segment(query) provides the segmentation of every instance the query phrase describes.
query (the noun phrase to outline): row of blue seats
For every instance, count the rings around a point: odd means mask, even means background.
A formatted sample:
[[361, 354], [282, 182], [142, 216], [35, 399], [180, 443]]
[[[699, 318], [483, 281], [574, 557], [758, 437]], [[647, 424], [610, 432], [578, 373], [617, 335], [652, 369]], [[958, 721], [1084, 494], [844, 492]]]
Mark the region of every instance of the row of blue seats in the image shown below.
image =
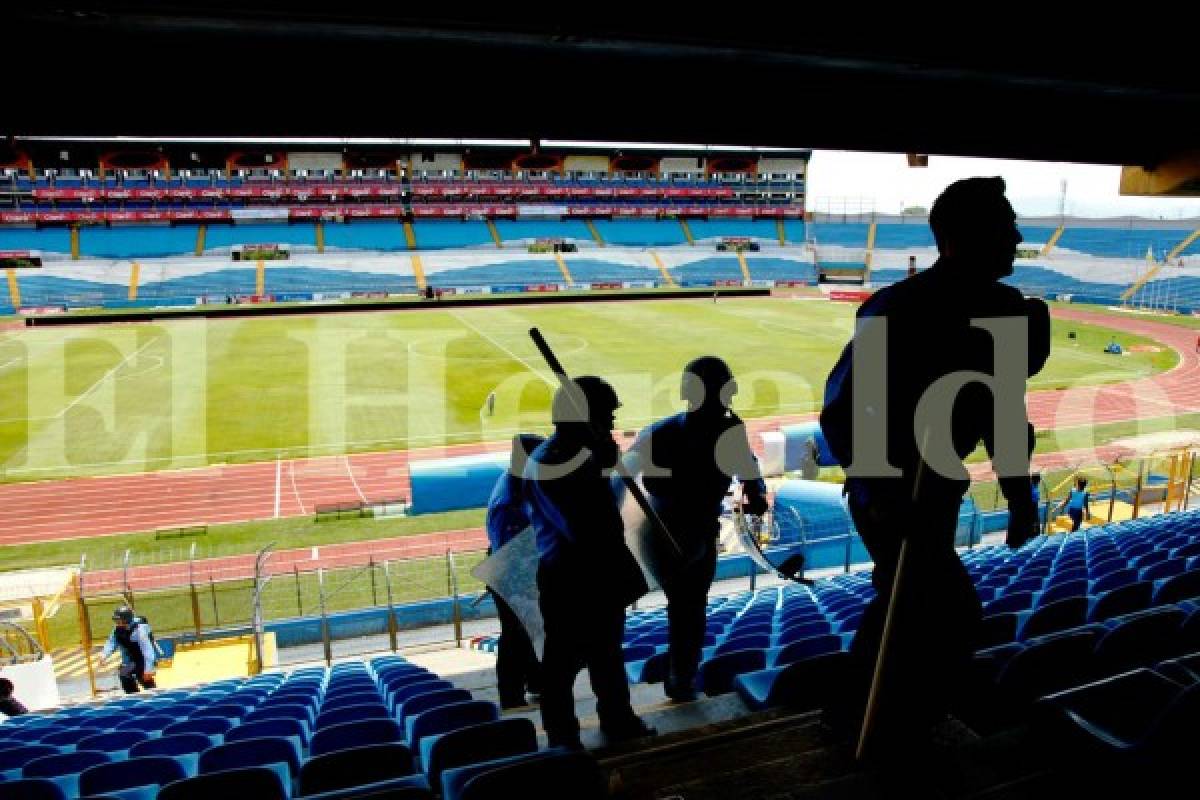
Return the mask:
[[363, 663], [340, 664], [328, 671], [318, 668], [210, 684], [192, 692], [169, 692], [92, 707], [76, 707], [51, 715], [29, 715], [0, 726], [0, 742], [22, 744], [0, 750], [0, 786], [5, 796], [31, 785], [66, 798], [120, 792], [127, 797], [168, 796], [170, 785], [210, 786], [213, 774], [250, 768], [267, 769], [275, 775], [269, 796], [325, 796], [379, 780], [428, 792], [432, 785], [449, 798], [461, 796], [469, 779], [493, 766], [496, 759], [521, 760], [537, 753], [536, 731], [529, 719], [500, 719], [494, 703], [472, 700], [469, 693], [400, 658], [386, 657]]

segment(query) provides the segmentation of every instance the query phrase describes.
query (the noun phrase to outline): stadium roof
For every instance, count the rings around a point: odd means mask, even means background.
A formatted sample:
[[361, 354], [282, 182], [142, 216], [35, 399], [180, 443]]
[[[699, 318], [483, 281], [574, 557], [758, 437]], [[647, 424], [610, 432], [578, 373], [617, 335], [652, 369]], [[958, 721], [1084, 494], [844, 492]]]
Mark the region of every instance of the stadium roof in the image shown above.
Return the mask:
[[1044, 11], [1008, 25], [1008, 6], [979, 7], [968, 16], [933, 19], [934, 11], [912, 5], [910, 21], [866, 28], [879, 13], [856, 7], [857, 19], [829, 20], [810, 9], [787, 11], [750, 3], [702, 14], [699, 5], [670, 13], [597, 6], [579, 24], [500, 3], [479, 12], [406, 3], [221, 1], [5, 3], [6, 113], [0, 123], [5, 134], [290, 137], [418, 137], [686, 142], [970, 155], [1154, 166], [1193, 150], [1200, 141], [1200, 94], [1191, 47], [1155, 35], [1155, 47], [1126, 46], [1119, 35], [1091, 36], [1077, 18], [1065, 34]]

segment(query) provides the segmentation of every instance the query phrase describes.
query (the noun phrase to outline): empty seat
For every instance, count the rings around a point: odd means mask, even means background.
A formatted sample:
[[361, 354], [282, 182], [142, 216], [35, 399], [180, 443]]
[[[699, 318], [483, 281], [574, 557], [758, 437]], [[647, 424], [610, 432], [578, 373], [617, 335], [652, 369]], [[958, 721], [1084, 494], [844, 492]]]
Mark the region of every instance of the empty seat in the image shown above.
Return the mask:
[[1051, 585], [1044, 590], [1039, 597], [1035, 609], [1041, 609], [1058, 601], [1066, 599], [1083, 597], [1087, 595], [1089, 582], [1085, 579]]
[[315, 756], [359, 746], [404, 741], [403, 730], [394, 719], [373, 719], [357, 722], [344, 723], [327, 728], [317, 732], [310, 743], [310, 755]]
[[194, 733], [170, 735], [147, 740], [134, 745], [129, 752], [130, 757], [157, 756], [172, 757], [179, 761], [189, 777], [197, 774], [199, 754], [213, 745], [211, 738], [205, 734]]
[[1200, 652], [1160, 662], [1156, 669], [1159, 673], [1183, 685], [1188, 685], [1200, 683]]
[[1123, 568], [1097, 578], [1090, 589], [1093, 594], [1107, 591], [1139, 581], [1139, 574], [1138, 570], [1129, 568]]
[[1152, 601], [1154, 605], [1162, 605], [1200, 597], [1200, 570], [1192, 570], [1172, 576], [1162, 584], [1154, 594]]
[[124, 800], [142, 799], [151, 800], [156, 798], [161, 787], [187, 777], [182, 766], [174, 758], [154, 756], [149, 756], [96, 765], [85, 770], [79, 775], [79, 788], [82, 796], [119, 793]]
[[26, 778], [45, 778], [57, 784], [69, 798], [79, 797], [79, 775], [86, 769], [113, 760], [109, 754], [96, 751], [76, 751], [76, 752], [47, 755], [29, 762], [24, 767], [21, 774]]
[[79, 741], [98, 735], [102, 731], [91, 727], [82, 727], [56, 731], [52, 729], [47, 733], [42, 733], [40, 729], [36, 734], [30, 731], [29, 741], [36, 740], [39, 744], [57, 747], [75, 747]]
[[985, 614], [989, 616], [1003, 612], [1016, 612], [1028, 610], [1032, 606], [1033, 598], [1032, 592], [1026, 591], [1011, 594], [1007, 593], [988, 604], [984, 610]]
[[80, 740], [76, 744], [76, 750], [92, 750], [110, 753], [118, 760], [124, 758], [132, 746], [149, 738], [149, 734], [143, 731], [114, 731], [105, 733], [96, 734]]
[[303, 766], [300, 773], [300, 795], [309, 795], [408, 776], [413, 773], [412, 755], [408, 747], [399, 743], [388, 743], [351, 748], [311, 758]]
[[1090, 629], [1047, 636], [1030, 642], [1004, 665], [996, 679], [1000, 709], [1004, 720], [1013, 720], [1039, 698], [1048, 694], [1085, 683], [1093, 677], [1095, 666], [1092, 658], [1097, 636], [1096, 632]]
[[5, 800], [67, 800], [68, 796], [56, 783], [50, 780], [39, 778], [29, 778], [5, 781], [1, 784]]
[[396, 717], [403, 727], [408, 718], [424, 711], [452, 703], [472, 700], [470, 693], [463, 689], [444, 689], [418, 695], [408, 699], [398, 705], [396, 711]]
[[516, 717], [471, 725], [430, 737], [422, 757], [423, 768], [432, 787], [440, 787], [442, 783], [441, 776], [444, 771], [469, 764], [537, 752], [537, 739], [536, 728], [530, 719]]
[[976, 644], [977, 648], [986, 648], [1015, 641], [1020, 618], [1016, 612], [1004, 612], [984, 616], [977, 630]]
[[297, 753], [292, 742], [285, 738], [261, 737], [222, 744], [211, 748], [201, 753], [198, 764], [199, 774], [249, 767], [266, 767], [276, 772], [284, 786], [290, 787], [298, 774], [300, 767], [300, 757]]
[[715, 648], [715, 655], [721, 655], [742, 650], [765, 649], [770, 645], [771, 638], [768, 633], [739, 636], [727, 640]]
[[6, 776], [14, 778], [18, 777], [17, 771], [33, 760], [57, 754], [61, 752], [57, 746], [38, 743], [0, 748], [0, 777]]
[[1087, 596], [1079, 596], [1060, 600], [1038, 608], [1026, 621], [1020, 632], [1020, 639], [1028, 639], [1055, 632], [1081, 626], [1085, 623], [1089, 604]]
[[266, 767], [250, 767], [212, 772], [176, 782], [163, 787], [158, 794], [158, 800], [212, 800], [216, 798], [249, 798], [253, 800], [287, 800], [289, 794], [277, 772]]
[[225, 743], [232, 743], [249, 739], [266, 738], [282, 738], [292, 743], [298, 759], [302, 757], [310, 739], [309, 733], [303, 722], [293, 719], [271, 719], [257, 722], [244, 724], [233, 729], [225, 736]]
[[523, 800], [561, 800], [564, 796], [575, 800], [602, 800], [608, 797], [607, 781], [594, 759], [585, 753], [569, 752], [565, 753], [548, 753], [522, 758], [484, 771], [468, 780], [456, 796], [446, 794], [446, 800], [493, 800], [499, 798], [519, 797]]
[[382, 702], [376, 700], [372, 702], [343, 706], [328, 707], [319, 714], [316, 721], [317, 730], [337, 724], [367, 719], [387, 718], [391, 716], [388, 710]]
[[119, 731], [128, 730], [156, 733], [175, 722], [176, 718], [169, 716], [156, 716], [138, 717], [122, 722], [114, 728]]
[[821, 619], [785, 627], [778, 637], [777, 644], [782, 646], [801, 640], [830, 633], [830, 626], [827, 620]]
[[163, 736], [190, 733], [198, 733], [221, 739], [234, 725], [234, 721], [227, 718], [217, 717], [211, 718], [190, 719], [175, 723], [162, 730]]
[[819, 708], [836, 692], [848, 663], [848, 653], [837, 652], [812, 657], [781, 667], [744, 673], [734, 679], [735, 688], [746, 705], [755, 710], [784, 706], [798, 710], [807, 710]]
[[1117, 625], [1107, 632], [1096, 646], [1098, 667], [1104, 675], [1112, 675], [1142, 666], [1149, 665], [1178, 654], [1181, 643], [1178, 635], [1186, 615], [1176, 607], [1165, 607], [1116, 618]]
[[774, 655], [771, 661], [771, 666], [785, 666], [800, 660], [818, 655], [837, 652], [842, 649], [843, 640], [842, 636], [835, 634], [824, 634], [794, 641], [782, 647]]
[[1095, 602], [1088, 615], [1088, 620], [1092, 622], [1102, 622], [1117, 616], [1143, 610], [1150, 606], [1154, 586], [1148, 582], [1137, 582], [1123, 585], [1105, 592]]
[[427, 747], [432, 743], [426, 741], [432, 736], [475, 724], [496, 721], [499, 716], [499, 709], [493, 702], [474, 700], [440, 706], [406, 718], [406, 741], [420, 756], [423, 764], [428, 757]]
[[763, 669], [765, 665], [765, 651], [761, 650], [741, 650], [716, 656], [701, 663], [699, 671], [699, 687], [709, 697], [733, 691], [733, 679], [740, 674]]

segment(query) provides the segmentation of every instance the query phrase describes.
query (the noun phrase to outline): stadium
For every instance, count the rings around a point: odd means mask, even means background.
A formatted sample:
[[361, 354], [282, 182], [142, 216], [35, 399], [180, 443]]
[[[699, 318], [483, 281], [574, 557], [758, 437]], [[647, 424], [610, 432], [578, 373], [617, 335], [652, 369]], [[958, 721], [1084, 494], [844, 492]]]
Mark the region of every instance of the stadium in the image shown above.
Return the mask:
[[[0, 796], [16, 798], [364, 797], [869, 798], [913, 793], [962, 798], [1043, 797], [1173, 787], [1186, 778], [1200, 682], [1200, 519], [1193, 509], [1200, 435], [1200, 218], [1025, 216], [1010, 286], [1050, 306], [1050, 360], [1027, 384], [1026, 407], [1037, 434], [1031, 468], [1042, 477], [1036, 536], [1014, 551], [1004, 544], [1010, 516], [1001, 484], [982, 446], [966, 460], [971, 485], [958, 512], [953, 544], [984, 608], [981, 636], [937, 758], [904, 786], [834, 738], [823, 717], [874, 589], [871, 560], [841, 493], [846, 478], [817, 422], [831, 369], [855, 331], [855, 312], [876, 292], [928, 268], [940, 257], [926, 211], [884, 212], [813, 183], [809, 168], [817, 145], [906, 153], [913, 168], [939, 153], [1122, 164], [1122, 193], [1194, 197], [1196, 166], [1187, 129], [1147, 132], [1127, 121], [1135, 110], [1195, 111], [1195, 87], [1144, 86], [1103, 110], [1066, 65], [1035, 61], [1054, 90], [1029, 88], [1018, 73], [1005, 88], [966, 78], [985, 55], [954, 54], [968, 106], [1024, 90], [1029, 106], [1113, 119], [1113, 141], [998, 121], [990, 139], [955, 132], [848, 125], [844, 98], [874, 81], [903, 81], [915, 93], [880, 106], [910, 116], [946, 91], [898, 68], [885, 45], [869, 59], [874, 79], [823, 51], [799, 52], [764, 33], [747, 52], [792, 52], [769, 69], [840, 91], [814, 94], [812, 141], [757, 119], [740, 130], [709, 115], [670, 117], [643, 97], [610, 121], [567, 108], [532, 137], [482, 91], [471, 109], [451, 101], [459, 68], [498, 56], [557, 87], [551, 66], [605, 67], [606, 85], [629, 85], [652, 62], [687, 70], [723, 61], [718, 43], [672, 25], [598, 34], [594, 50], [530, 25], [326, 14], [287, 23], [255, 3], [240, 17], [207, 4], [153, 18], [125, 8], [93, 16], [16, 12], [15, 23], [79, 46], [96, 37], [184, 60], [218, 43], [292, 56], [321, 44], [383, 66], [400, 43], [410, 59], [459, 64], [423, 89], [425, 121], [348, 112], [290, 126], [259, 118], [258, 96], [231, 88], [231, 106], [256, 112], [220, 121], [150, 104], [118, 119], [95, 96], [15, 122], [0, 147], [0, 672], [30, 712], [0, 719]], [[659, 731], [655, 738], [612, 744], [600, 727], [591, 683], [574, 687], [584, 751], [551, 746], [536, 705], [505, 709], [497, 685], [498, 609], [484, 582], [489, 543], [484, 513], [517, 433], [549, 434], [558, 373], [529, 331], [539, 330], [568, 374], [603, 375], [621, 397], [613, 437], [626, 449], [649, 423], [680, 411], [680, 367], [706, 352], [722, 355], [739, 382], [734, 404], [765, 477], [772, 507], [761, 517], [724, 514], [694, 700], [665, 700], [669, 636], [664, 592], [651, 590], [626, 610], [621, 648], [633, 709]], [[154, 629], [158, 687], [122, 696], [116, 659], [104, 653], [118, 606], [131, 608]], [[761, 100], [763, 65], [751, 58], [708, 81]], [[1078, 478], [1090, 480], [1091, 511], [1075, 527], [1065, 508]], [[379, 98], [358, 81], [339, 88], [347, 108]], [[197, 72], [211, 85], [239, 84], [229, 63]], [[285, 82], [272, 101], [282, 108], [306, 96]], [[34, 80], [11, 91], [18, 104], [50, 86]], [[175, 96], [164, 75], [146, 75], [146, 90]], [[1095, 78], [1130, 89], [1119, 73]]]

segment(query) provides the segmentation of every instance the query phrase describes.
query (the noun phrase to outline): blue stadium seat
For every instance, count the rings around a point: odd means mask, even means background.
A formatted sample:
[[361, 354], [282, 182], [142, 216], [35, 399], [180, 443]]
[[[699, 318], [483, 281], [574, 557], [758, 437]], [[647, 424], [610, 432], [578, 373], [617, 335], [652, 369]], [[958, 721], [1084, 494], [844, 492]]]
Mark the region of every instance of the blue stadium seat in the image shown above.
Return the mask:
[[475, 763], [537, 752], [537, 733], [533, 722], [526, 718], [515, 717], [472, 725], [430, 737], [422, 759], [423, 768], [431, 787], [441, 787], [443, 771]]
[[338, 707], [323, 712], [317, 717], [316, 727], [318, 731], [342, 723], [368, 719], [389, 719], [391, 715], [382, 702], [377, 701], [373, 703]]
[[983, 618], [977, 632], [976, 643], [977, 647], [984, 648], [1015, 641], [1020, 620], [1020, 615], [1012, 611], [994, 614], [989, 614]]
[[293, 719], [272, 719], [257, 722], [244, 724], [233, 729], [225, 736], [225, 743], [232, 743], [248, 739], [276, 737], [286, 739], [292, 743], [298, 759], [302, 758], [311, 737], [303, 722]]
[[1044, 697], [1036, 703], [1033, 721], [1042, 741], [1051, 746], [1063, 757], [1078, 760], [1091, 760], [1101, 764], [1107, 759], [1118, 759], [1127, 754], [1148, 735], [1162, 713], [1184, 691], [1181, 685], [1149, 669], [1139, 669]]
[[780, 648], [773, 655], [770, 666], [775, 667], [785, 666], [800, 660], [810, 658], [814, 656], [840, 652], [843, 647], [843, 636], [835, 634], [823, 634], [793, 641]]
[[1044, 607], [1061, 600], [1083, 597], [1087, 596], [1089, 583], [1087, 579], [1079, 579], [1052, 584], [1045, 589], [1038, 598], [1035, 610], [1039, 610]]
[[1200, 597], [1200, 570], [1190, 570], [1171, 577], [1159, 586], [1154, 593], [1152, 601], [1153, 605], [1163, 605]]
[[376, 719], [341, 724], [316, 732], [310, 744], [310, 757], [359, 746], [404, 741], [403, 730], [394, 719]]
[[211, 738], [203, 734], [194, 733], [171, 735], [147, 740], [134, 745], [129, 752], [130, 757], [155, 756], [174, 757], [181, 765], [189, 777], [197, 775], [199, 754], [213, 745]]
[[1016, 713], [1024, 710], [1037, 699], [1045, 695], [1087, 682], [1094, 677], [1093, 653], [1098, 636], [1095, 630], [1085, 629], [1041, 637], [1027, 643], [1025, 648], [1008, 660], [996, 678], [1002, 706], [1010, 719], [1015, 719]]
[[94, 750], [109, 753], [117, 761], [127, 759], [129, 750], [134, 745], [151, 737], [148, 733], [141, 731], [116, 731], [98, 734], [79, 740], [76, 744], [76, 750]]
[[26, 779], [17, 779], [1, 783], [5, 800], [68, 800], [68, 797], [56, 783], [50, 780], [39, 778], [28, 778]]
[[405, 745], [398, 743], [388, 743], [351, 748], [311, 758], [301, 767], [299, 784], [301, 796], [326, 792], [413, 775], [412, 754]]
[[1121, 587], [1139, 581], [1138, 571], [1134, 569], [1122, 568], [1096, 579], [1090, 590], [1093, 595]]
[[1140, 579], [1146, 581], [1157, 581], [1177, 576], [1186, 571], [1186, 563], [1182, 560], [1163, 560], [1156, 564], [1146, 567], [1140, 571]]
[[592, 756], [578, 752], [556, 753], [548, 752], [532, 756], [520, 757], [506, 764], [498, 764], [471, 777], [456, 794], [446, 793], [445, 800], [492, 800], [496, 798], [520, 797], [524, 800], [561, 800], [564, 796], [575, 800], [602, 800], [608, 797], [608, 787], [604, 775]]
[[26, 764], [37, 759], [62, 753], [58, 746], [39, 743], [0, 749], [0, 777], [6, 777], [15, 778], [19, 776], [19, 771]]
[[395, 715], [397, 720], [404, 727], [408, 718], [424, 711], [452, 703], [471, 700], [471, 694], [465, 689], [444, 689], [418, 695], [398, 704]]
[[1200, 683], [1200, 651], [1161, 662], [1154, 670], [1184, 686]]
[[1089, 612], [1088, 622], [1102, 622], [1114, 617], [1147, 609], [1151, 604], [1153, 585], [1148, 582], [1136, 582], [1123, 585], [1105, 592], [1096, 599]]
[[499, 710], [495, 703], [473, 700], [438, 707], [417, 714], [406, 719], [406, 739], [409, 744], [419, 755], [423, 764], [428, 760], [432, 739], [437, 735], [472, 725], [496, 721], [499, 717]]
[[731, 692], [734, 688], [733, 682], [736, 675], [763, 669], [765, 665], [765, 651], [759, 650], [743, 650], [722, 654], [709, 659], [700, 664], [698, 680], [699, 687], [708, 697]]
[[175, 723], [163, 729], [162, 736], [191, 733], [198, 733], [210, 736], [216, 744], [223, 740], [225, 734], [234, 726], [234, 721], [227, 718], [216, 717], [210, 718], [190, 719]]
[[1180, 645], [1179, 633], [1186, 615], [1176, 607], [1163, 607], [1115, 618], [1109, 622], [1114, 625], [1101, 639], [1096, 647], [1096, 656], [1101, 674], [1112, 675], [1142, 666], [1146, 666], [1179, 654]]
[[218, 771], [185, 779], [168, 785], [159, 791], [158, 800], [212, 800], [216, 798], [249, 798], [253, 800], [287, 800], [290, 794], [276, 771], [262, 766]]
[[[291, 702], [272, 703], [268, 701], [246, 716], [241, 723], [243, 726], [250, 723], [268, 719], [294, 719], [303, 723], [310, 732], [315, 726], [316, 713], [313, 706]], [[283, 698], [290, 701], [295, 698]]]
[[388, 696], [388, 706], [394, 712], [403, 703], [408, 700], [421, 695], [454, 688], [450, 682], [440, 679], [423, 679], [418, 681], [407, 683], [391, 690]]
[[715, 647], [715, 655], [719, 656], [729, 653], [745, 650], [764, 649], [771, 645], [771, 633], [758, 633], [756, 634], [739, 635], [727, 639]]
[[668, 653], [662, 652], [654, 655], [644, 661], [626, 663], [626, 673], [630, 683], [658, 683], [664, 680], [669, 668]]
[[138, 717], [122, 722], [115, 727], [115, 730], [121, 731], [128, 730], [155, 733], [159, 732], [176, 721], [175, 717], [162, 715], [163, 716], [155, 715], [154, 716]]
[[29, 762], [24, 766], [21, 775], [26, 778], [43, 778], [55, 782], [69, 798], [79, 797], [79, 775], [85, 770], [96, 765], [113, 761], [108, 754], [96, 751], [77, 751], [44, 756]]
[[305, 800], [376, 800], [434, 800], [434, 795], [430, 790], [424, 775], [413, 775], [402, 778], [396, 778], [375, 783], [334, 790], [306, 796]]
[[186, 777], [183, 767], [174, 758], [151, 756], [132, 758], [127, 761], [99, 764], [83, 771], [78, 778], [81, 795], [100, 795], [118, 792], [123, 800], [155, 800], [161, 787]]
[[1086, 622], [1089, 603], [1087, 596], [1075, 596], [1038, 607], [1026, 620], [1019, 633], [1019, 638], [1028, 639], [1081, 626]]
[[848, 664], [848, 654], [843, 651], [816, 656], [798, 661], [786, 666], [744, 673], [735, 678], [734, 685], [740, 697], [750, 709], [759, 710], [775, 707], [788, 707], [799, 711], [820, 708], [836, 691]]
[[284, 738], [264, 737], [223, 744], [209, 749], [201, 753], [198, 764], [199, 774], [250, 767], [266, 767], [275, 771], [285, 787], [291, 787], [300, 770], [300, 759], [295, 750], [292, 742]]

